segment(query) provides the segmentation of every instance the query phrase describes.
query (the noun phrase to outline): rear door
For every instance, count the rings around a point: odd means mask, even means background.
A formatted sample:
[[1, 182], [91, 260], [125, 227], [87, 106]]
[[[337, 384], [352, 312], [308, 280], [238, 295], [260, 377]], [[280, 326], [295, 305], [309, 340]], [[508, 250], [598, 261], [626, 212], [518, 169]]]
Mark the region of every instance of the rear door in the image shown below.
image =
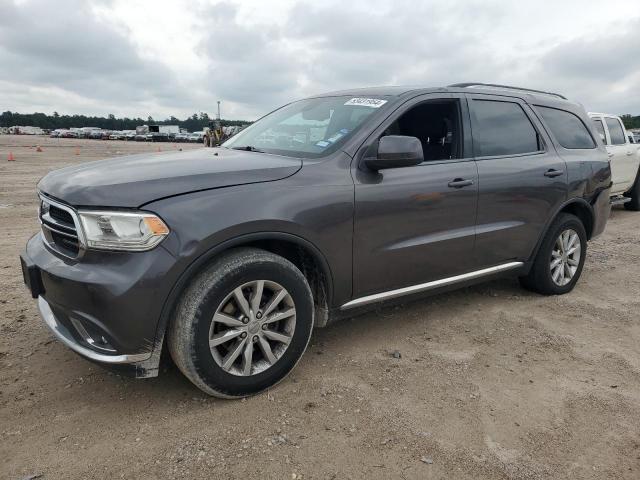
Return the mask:
[[619, 118], [610, 116], [603, 117], [607, 132], [608, 144], [607, 148], [610, 155], [610, 159], [612, 174], [612, 180], [613, 184], [612, 189], [612, 193], [623, 193], [631, 187], [635, 180], [638, 168], [634, 145], [630, 144], [628, 139], [625, 133], [624, 128]]
[[558, 156], [540, 122], [526, 103], [517, 98], [475, 94], [468, 96], [475, 158], [478, 167], [479, 183], [478, 213], [476, 232], [476, 259], [479, 267], [487, 267], [511, 261], [524, 261], [528, 259], [549, 219], [549, 215], [567, 199], [567, 174], [565, 162]]

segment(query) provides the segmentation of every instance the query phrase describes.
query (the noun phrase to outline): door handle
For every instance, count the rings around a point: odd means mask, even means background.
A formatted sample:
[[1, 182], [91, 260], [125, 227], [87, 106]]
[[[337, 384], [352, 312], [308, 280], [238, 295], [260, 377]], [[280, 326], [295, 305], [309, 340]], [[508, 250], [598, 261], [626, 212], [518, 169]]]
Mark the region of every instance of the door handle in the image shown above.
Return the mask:
[[626, 152], [627, 157], [628, 156], [630, 156], [634, 153], [630, 151]]
[[457, 178], [452, 181], [448, 183], [448, 187], [453, 188], [462, 188], [464, 187], [473, 185], [473, 181], [459, 178]]
[[607, 154], [609, 158], [611, 158], [615, 155], [613, 153], [609, 153]]
[[564, 174], [564, 170], [550, 169], [544, 173], [544, 176], [551, 178], [557, 177], [562, 175]]

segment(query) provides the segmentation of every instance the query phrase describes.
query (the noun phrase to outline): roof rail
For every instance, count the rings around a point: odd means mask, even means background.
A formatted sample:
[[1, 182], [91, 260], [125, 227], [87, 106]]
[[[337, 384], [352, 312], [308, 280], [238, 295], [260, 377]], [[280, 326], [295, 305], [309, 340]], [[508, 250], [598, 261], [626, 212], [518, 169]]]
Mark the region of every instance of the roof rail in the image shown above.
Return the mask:
[[567, 98], [561, 94], [550, 92], [532, 89], [519, 87], [496, 84], [485, 83], [475, 82], [471, 82], [467, 83], [459, 83], [448, 85], [448, 87], [456, 87], [460, 88], [475, 87], [489, 87], [503, 89], [517, 90], [519, 91], [536, 93], [554, 96], [558, 97], [562, 99], [567, 100]]

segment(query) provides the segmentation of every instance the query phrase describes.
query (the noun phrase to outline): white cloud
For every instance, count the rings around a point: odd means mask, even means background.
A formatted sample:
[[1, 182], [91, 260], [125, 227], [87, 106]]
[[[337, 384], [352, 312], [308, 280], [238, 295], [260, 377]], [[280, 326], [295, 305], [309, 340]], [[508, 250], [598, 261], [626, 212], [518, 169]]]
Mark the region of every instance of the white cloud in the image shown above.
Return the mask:
[[593, 110], [640, 114], [640, 96], [637, 92], [640, 66], [635, 60], [640, 42], [640, 14], [622, 0], [603, 2], [564, 1], [512, 2], [507, 0], [433, 1], [302, 1], [178, 0], [174, 1], [108, 0], [50, 2], [42, 0], [0, 1], [0, 109], [7, 110], [126, 115], [161, 118], [171, 115], [183, 117], [202, 110], [212, 114], [219, 98], [225, 118], [254, 118], [289, 100], [329, 90], [381, 84], [423, 84], [431, 87], [468, 80], [511, 84], [562, 92]]

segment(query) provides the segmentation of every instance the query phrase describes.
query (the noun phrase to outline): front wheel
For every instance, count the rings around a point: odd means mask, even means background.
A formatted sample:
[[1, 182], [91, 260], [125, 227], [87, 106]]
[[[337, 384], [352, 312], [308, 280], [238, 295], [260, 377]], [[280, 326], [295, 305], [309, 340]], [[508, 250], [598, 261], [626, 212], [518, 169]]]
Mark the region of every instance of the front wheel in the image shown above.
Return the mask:
[[580, 219], [573, 215], [564, 213], [556, 218], [544, 238], [528, 276], [519, 278], [521, 283], [527, 289], [546, 295], [556, 295], [568, 293], [573, 289], [581, 275], [587, 251], [587, 238], [584, 226]]
[[296, 266], [282, 257], [259, 249], [244, 248], [231, 251], [219, 258], [194, 279], [183, 295], [168, 333], [168, 344], [173, 360], [185, 376], [206, 393], [223, 398], [235, 398], [253, 395], [276, 384], [290, 373], [303, 354], [310, 338], [313, 325], [313, 300], [310, 288], [304, 276]]

